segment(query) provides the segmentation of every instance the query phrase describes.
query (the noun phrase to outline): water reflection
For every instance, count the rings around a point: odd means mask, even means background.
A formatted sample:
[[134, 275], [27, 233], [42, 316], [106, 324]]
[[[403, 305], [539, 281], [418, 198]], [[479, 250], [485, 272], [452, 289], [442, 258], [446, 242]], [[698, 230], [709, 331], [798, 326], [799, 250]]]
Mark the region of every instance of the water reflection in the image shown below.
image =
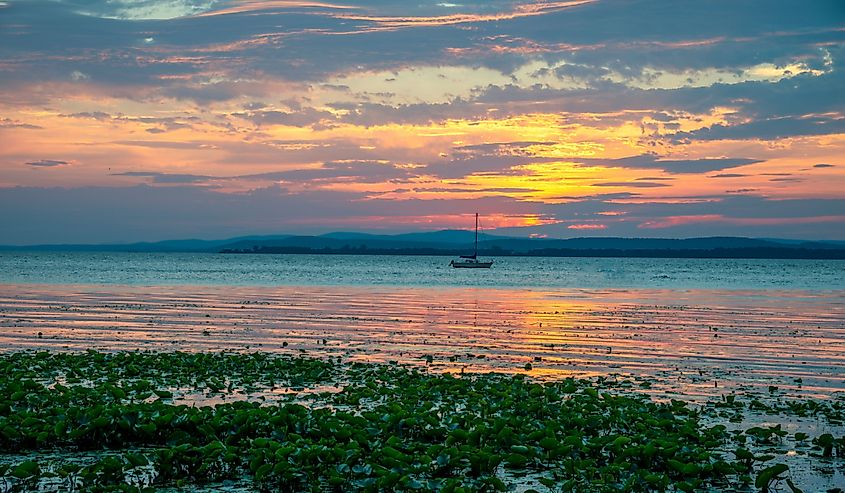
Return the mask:
[[787, 391], [827, 395], [845, 387], [845, 306], [841, 292], [648, 290], [516, 290], [471, 288], [449, 289], [337, 287], [90, 286], [0, 285], [0, 345], [3, 349], [40, 348], [61, 349], [258, 350], [343, 358], [347, 361], [409, 362], [440, 371], [467, 372], [492, 371], [527, 372], [541, 378], [619, 374], [638, 385], [643, 378], [660, 378], [659, 388], [690, 394], [710, 395], [747, 387], [764, 387], [774, 382]]

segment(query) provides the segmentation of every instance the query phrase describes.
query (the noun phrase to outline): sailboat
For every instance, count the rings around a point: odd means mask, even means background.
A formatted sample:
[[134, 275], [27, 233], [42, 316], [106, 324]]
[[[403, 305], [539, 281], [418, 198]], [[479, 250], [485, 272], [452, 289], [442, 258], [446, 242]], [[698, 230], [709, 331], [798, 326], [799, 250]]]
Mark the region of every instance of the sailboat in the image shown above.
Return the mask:
[[481, 261], [477, 259], [478, 247], [478, 212], [475, 215], [475, 246], [473, 255], [469, 256], [460, 256], [460, 259], [451, 261], [450, 264], [453, 268], [489, 268], [493, 265], [493, 260], [487, 261]]

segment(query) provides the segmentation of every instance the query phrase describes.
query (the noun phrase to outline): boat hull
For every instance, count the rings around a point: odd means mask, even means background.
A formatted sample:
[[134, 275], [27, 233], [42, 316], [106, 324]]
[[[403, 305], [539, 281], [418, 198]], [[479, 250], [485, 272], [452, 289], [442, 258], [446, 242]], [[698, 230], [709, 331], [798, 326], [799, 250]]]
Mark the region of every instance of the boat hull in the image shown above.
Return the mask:
[[484, 262], [480, 261], [453, 261], [449, 264], [454, 268], [490, 268], [494, 262], [490, 261]]

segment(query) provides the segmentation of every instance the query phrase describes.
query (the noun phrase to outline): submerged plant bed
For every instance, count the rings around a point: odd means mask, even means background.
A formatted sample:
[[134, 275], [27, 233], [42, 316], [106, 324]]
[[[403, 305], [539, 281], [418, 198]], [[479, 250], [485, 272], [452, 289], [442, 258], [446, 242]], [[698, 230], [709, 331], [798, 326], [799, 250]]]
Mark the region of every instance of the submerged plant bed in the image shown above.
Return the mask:
[[[260, 491], [506, 491], [518, 488], [554, 491], [691, 491], [756, 486], [755, 491], [767, 491], [784, 478], [786, 465], [762, 466], [763, 458], [746, 451], [724, 452], [732, 437], [723, 424], [706, 424], [699, 411], [678, 400], [659, 404], [642, 395], [610, 390], [603, 379], [535, 383], [525, 376], [432, 374], [396, 365], [343, 364], [330, 361], [255, 353], [77, 353], [19, 352], [0, 356], [0, 454], [0, 491], [62, 490], [129, 491], [236, 484]], [[820, 445], [825, 457], [842, 457], [844, 441], [829, 436]], [[314, 392], [324, 386], [338, 391]]]

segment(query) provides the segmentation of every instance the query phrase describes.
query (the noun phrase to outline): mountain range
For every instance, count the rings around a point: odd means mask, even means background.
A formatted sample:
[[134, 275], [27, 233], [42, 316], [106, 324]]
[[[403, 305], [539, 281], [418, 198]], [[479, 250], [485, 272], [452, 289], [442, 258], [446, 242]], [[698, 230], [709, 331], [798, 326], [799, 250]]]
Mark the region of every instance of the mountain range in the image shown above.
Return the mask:
[[[386, 235], [351, 232], [337, 232], [314, 236], [288, 235], [247, 236], [216, 240], [187, 239], [123, 244], [86, 244], [2, 246], [1, 250], [52, 251], [192, 252], [257, 253], [431, 254], [454, 255], [473, 252], [474, 232], [463, 230], [443, 230], [439, 231]], [[509, 237], [483, 233], [478, 236], [479, 254], [498, 256], [514, 255], [567, 256], [652, 256], [711, 257], [715, 256], [765, 258], [845, 258], [845, 242], [833, 241], [811, 241], [733, 237], [711, 237], [676, 239], [600, 237], [561, 239]]]

